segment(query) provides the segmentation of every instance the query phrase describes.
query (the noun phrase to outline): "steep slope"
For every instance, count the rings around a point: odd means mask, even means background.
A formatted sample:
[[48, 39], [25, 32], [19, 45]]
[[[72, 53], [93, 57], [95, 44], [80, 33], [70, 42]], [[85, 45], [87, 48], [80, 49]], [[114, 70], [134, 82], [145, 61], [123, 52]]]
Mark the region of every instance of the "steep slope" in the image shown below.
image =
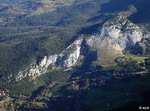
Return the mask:
[[[104, 22], [103, 26], [98, 29], [100, 31], [88, 37], [81, 37], [77, 40], [72, 43], [69, 47], [62, 52], [63, 53], [47, 56], [45, 56], [39, 63], [39, 64], [34, 63], [30, 65], [30, 67], [24, 71], [20, 71], [16, 77], [16, 81], [20, 80], [25, 77], [30, 76], [34, 78], [38, 76], [47, 72], [48, 72], [48, 68], [50, 70], [48, 67], [52, 65], [53, 69], [55, 68], [53, 67], [64, 67], [69, 68], [76, 65], [80, 55], [83, 55], [84, 57], [89, 56], [89, 53], [95, 53], [98, 58], [96, 58], [97, 60], [102, 62], [102, 59], [109, 59], [103, 57], [107, 55], [103, 55], [104, 50], [109, 54], [115, 57], [112, 57], [112, 61], [117, 57], [123, 55], [123, 51], [127, 49], [134, 49], [134, 48], [138, 43], [147, 38], [150, 36], [149, 33], [143, 30], [139, 27], [127, 19], [129, 16], [135, 12], [135, 8], [133, 7], [129, 7], [131, 8], [127, 11], [121, 12], [117, 14], [114, 18], [109, 20], [105, 23]], [[88, 49], [88, 50], [85, 55], [82, 49]]]
[[[92, 2], [94, 1], [87, 2], [80, 4], [75, 5], [61, 8], [56, 11], [49, 13], [31, 17], [17, 16], [16, 14], [17, 20], [15, 18], [15, 22], [17, 25], [13, 26], [9, 24], [10, 20], [6, 20], [9, 21], [7, 26], [2, 26], [0, 30], [0, 45], [1, 45], [0, 49], [2, 54], [1, 53], [0, 61], [1, 61], [0, 65], [0, 69], [1, 77], [5, 78], [9, 75], [15, 75], [20, 70], [26, 69], [28, 65], [33, 63], [34, 62], [38, 59], [39, 60], [45, 55], [59, 54], [74, 40], [81, 34], [80, 30], [83, 28], [100, 23], [102, 22], [100, 21], [108, 18], [106, 17], [101, 19], [95, 22], [87, 22], [88, 19], [93, 18], [93, 16], [99, 14], [98, 10], [100, 10], [101, 3], [102, 5], [104, 2], [103, 0], [102, 1]], [[18, 20], [24, 22], [22, 23], [18, 22]], [[30, 3], [31, 2], [27, 2], [26, 4]], [[37, 23], [34, 24], [33, 21]], [[62, 26], [66, 25], [66, 27]], [[7, 12], [6, 15], [8, 15]]]
[[[55, 11], [47, 13], [31, 16], [31, 12], [36, 10], [40, 6], [41, 8], [41, 3], [33, 2], [34, 1], [27, 2], [23, 2], [19, 7], [15, 7], [19, 5], [14, 4], [9, 7], [10, 4], [1, 4], [3, 6], [0, 9], [2, 13], [0, 17], [2, 17], [1, 21], [3, 22], [3, 17], [7, 17], [5, 24], [2, 24], [0, 35], [0, 46], [2, 54], [0, 60], [0, 73], [1, 81], [19, 81], [28, 78], [34, 79], [39, 76], [42, 77], [46, 73], [53, 71], [58, 71], [66, 69], [72, 69], [78, 65], [78, 63], [85, 63], [85, 61], [89, 60], [88, 65], [94, 66], [95, 64], [102, 65], [113, 64], [115, 58], [119, 56], [123, 56], [124, 50], [133, 50], [138, 49], [147, 50], [148, 44], [144, 42], [145, 38], [148, 39], [149, 33], [145, 31], [145, 27], [143, 28], [141, 24], [134, 24], [137, 23], [132, 17], [135, 17], [135, 14], [138, 14], [140, 9], [139, 4], [144, 3], [142, 4], [150, 3], [146, 0], [142, 1], [138, 0], [134, 0], [132, 1], [126, 0], [122, 2], [119, 0], [89, 0], [85, 2], [84, 1], [65, 7], [57, 8]], [[128, 9], [126, 8], [130, 5], [135, 5], [136, 9], [132, 6]], [[145, 22], [148, 28], [148, 21]], [[94, 57], [94, 60], [90, 60], [91, 57]], [[146, 15], [141, 18], [147, 17]], [[4, 12], [8, 12], [5, 15]], [[28, 11], [25, 9], [29, 9]], [[13, 19], [9, 19], [13, 17]]]

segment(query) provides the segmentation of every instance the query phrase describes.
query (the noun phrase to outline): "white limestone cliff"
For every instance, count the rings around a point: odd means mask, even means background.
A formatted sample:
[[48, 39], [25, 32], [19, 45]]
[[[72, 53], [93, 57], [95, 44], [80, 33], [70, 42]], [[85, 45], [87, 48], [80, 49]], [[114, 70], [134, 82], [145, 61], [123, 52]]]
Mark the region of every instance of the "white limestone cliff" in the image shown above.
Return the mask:
[[51, 65], [54, 65], [58, 67], [70, 67], [76, 65], [78, 59], [80, 55], [80, 51], [82, 39], [78, 39], [65, 50], [62, 53], [57, 55], [57, 54], [52, 55], [48, 56], [44, 56], [42, 60], [40, 61], [39, 65], [35, 63], [30, 65], [31, 66], [23, 71], [21, 71], [17, 74], [16, 78], [16, 81], [18, 81], [28, 76], [31, 77], [35, 78], [35, 77], [45, 73], [48, 71], [48, 67]]
[[[129, 47], [135, 46], [134, 45], [138, 42], [139, 42], [143, 39], [148, 37], [149, 35], [150, 34], [144, 31], [139, 27], [127, 19], [128, 16], [121, 15], [125, 13], [121, 12], [123, 13], [117, 15], [114, 19], [109, 20], [105, 23], [103, 25], [96, 34], [94, 34], [89, 37], [84, 39], [91, 51], [94, 48], [99, 49], [102, 47], [107, 47], [111, 50], [112, 48], [113, 53], [120, 54], [122, 54], [122, 51]], [[44, 56], [42, 60], [41, 60], [39, 64], [34, 63], [30, 65], [30, 67], [24, 70], [19, 72], [16, 77], [16, 81], [18, 81], [28, 76], [31, 77], [35, 77], [45, 73], [48, 71], [48, 67], [52, 65], [53, 66], [60, 67], [64, 67], [69, 68], [76, 65], [79, 57], [82, 52], [81, 51], [82, 44], [83, 40], [83, 38], [81, 37], [75, 41], [67, 48], [61, 53], [48, 56]]]
[[[82, 39], [80, 39], [76, 41], [71, 45], [64, 51], [60, 54], [61, 59], [62, 57], [61, 63], [64, 63], [59, 65], [65, 67], [70, 67], [75, 65], [80, 55], [80, 52]], [[63, 59], [64, 58], [66, 59]]]
[[[122, 50], [123, 50], [128, 47], [134, 46], [137, 42], [139, 42], [143, 39], [148, 37], [149, 35], [150, 34], [146, 32], [141, 29], [141, 28], [134, 24], [126, 18], [122, 18], [123, 15], [118, 15], [118, 16], [111, 20], [110, 20], [104, 24], [100, 30], [99, 35], [101, 39], [103, 36], [104, 41], [106, 39], [110, 39], [106, 42], [108, 42], [108, 46], [113, 47], [115, 46], [113, 45], [118, 45], [116, 46], [122, 48]], [[116, 20], [117, 19], [119, 20]]]

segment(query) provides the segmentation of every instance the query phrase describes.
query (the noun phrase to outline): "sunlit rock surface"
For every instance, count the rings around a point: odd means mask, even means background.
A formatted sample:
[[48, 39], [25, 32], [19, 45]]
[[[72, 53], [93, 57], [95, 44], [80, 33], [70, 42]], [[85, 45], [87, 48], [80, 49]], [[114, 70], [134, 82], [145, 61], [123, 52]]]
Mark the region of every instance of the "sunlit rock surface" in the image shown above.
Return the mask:
[[[135, 44], [143, 39], [147, 38], [149, 35], [149, 33], [143, 30], [139, 27], [133, 23], [129, 20], [126, 18], [135, 10], [131, 10], [133, 11], [123, 12], [119, 13], [117, 16], [112, 19], [111, 19], [106, 22], [99, 28], [97, 33], [92, 35], [89, 37], [80, 37], [75, 41], [67, 48], [59, 54], [56, 54], [48, 56], [44, 56], [42, 60], [37, 64], [35, 63], [30, 65], [30, 67], [24, 70], [19, 72], [16, 78], [16, 81], [18, 81], [22, 79], [27, 76], [34, 77], [38, 76], [47, 72], [49, 66], [64, 67], [69, 68], [76, 65], [80, 55], [84, 54], [83, 53], [81, 49], [84, 47], [84, 48], [89, 47], [87, 48], [90, 52], [90, 50], [99, 50], [100, 54], [105, 47], [106, 48], [105, 50], [109, 49], [109, 51], [112, 50], [114, 54], [118, 54], [122, 55], [123, 53], [121, 52], [127, 48], [134, 47]], [[86, 44], [87, 45], [83, 45], [83, 40]], [[101, 53], [99, 56], [98, 60], [99, 59], [101, 58]], [[84, 55], [85, 56], [86, 56], [85, 52]]]

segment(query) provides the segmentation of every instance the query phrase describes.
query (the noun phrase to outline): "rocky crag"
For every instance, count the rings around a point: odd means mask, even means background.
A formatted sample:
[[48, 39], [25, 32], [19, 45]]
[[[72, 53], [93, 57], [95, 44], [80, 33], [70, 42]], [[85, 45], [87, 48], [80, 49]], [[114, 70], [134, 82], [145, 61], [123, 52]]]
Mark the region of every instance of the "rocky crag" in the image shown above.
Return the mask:
[[[70, 68], [76, 65], [81, 54], [83, 56], [82, 60], [83, 59], [91, 53], [96, 51], [97, 56], [97, 60], [101, 60], [104, 52], [104, 49], [107, 54], [112, 56], [112, 54], [116, 56], [122, 56], [124, 50], [132, 47], [133, 48], [138, 42], [138, 44], [142, 44], [143, 43], [139, 43], [144, 39], [149, 37], [149, 33], [142, 29], [138, 26], [131, 22], [128, 18], [131, 14], [133, 14], [136, 10], [132, 7], [130, 10], [118, 13], [117, 13], [115, 17], [111, 19], [106, 22], [98, 29], [97, 33], [92, 34], [90, 37], [86, 37], [85, 35], [80, 37], [76, 40], [66, 49], [59, 54], [50, 55], [48, 56], [44, 56], [38, 64], [36, 63], [31, 64], [29, 68], [25, 69], [24, 71], [20, 71], [17, 75], [15, 79], [18, 81], [28, 76], [34, 78], [49, 71], [50, 67], [52, 67], [51, 70], [56, 67]], [[86, 51], [84, 50], [82, 49], [86, 49]]]

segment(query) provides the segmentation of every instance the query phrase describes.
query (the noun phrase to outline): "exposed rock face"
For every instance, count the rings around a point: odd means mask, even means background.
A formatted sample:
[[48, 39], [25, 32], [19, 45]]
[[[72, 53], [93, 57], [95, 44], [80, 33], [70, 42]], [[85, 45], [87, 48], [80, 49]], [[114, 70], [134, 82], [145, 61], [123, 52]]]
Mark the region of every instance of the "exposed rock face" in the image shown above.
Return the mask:
[[29, 68], [25, 69], [24, 71], [20, 71], [17, 75], [16, 77], [16, 81], [18, 81], [24, 78], [25, 77], [29, 76], [35, 78], [35, 77], [45, 73], [47, 72], [48, 68], [50, 65], [60, 67], [70, 67], [76, 65], [78, 59], [80, 55], [80, 52], [82, 39], [78, 39], [65, 50], [60, 54], [56, 55], [58, 54], [52, 55], [47, 57], [47, 56], [44, 57], [39, 64], [33, 63], [35, 64], [31, 64]]
[[39, 65], [39, 66], [43, 67], [47, 67], [46, 68], [50, 65], [52, 64], [53, 66], [56, 61], [57, 61], [58, 55], [54, 54], [56, 55], [52, 55], [48, 57], [46, 56], [42, 59]]
[[[146, 32], [141, 29], [141, 28], [134, 24], [126, 18], [132, 13], [130, 12], [121, 12], [114, 18], [108, 21], [100, 28], [98, 33], [91, 36], [92, 37], [85, 38], [81, 37], [73, 43], [65, 50], [60, 54], [58, 54], [47, 56], [44, 57], [39, 64], [33, 63], [28, 69], [19, 72], [16, 78], [17, 81], [27, 76], [35, 77], [47, 72], [50, 65], [60, 67], [66, 67], [68, 68], [76, 65], [77, 62], [80, 55], [82, 55], [86, 56], [86, 53], [91, 52], [89, 51], [97, 49], [101, 52], [100, 53], [99, 57], [101, 57], [102, 50], [104, 50], [104, 48], [108, 48], [106, 50], [112, 51], [113, 54], [117, 54], [122, 55], [122, 51], [126, 49], [127, 48], [134, 47], [136, 43], [141, 41], [143, 39], [148, 37], [149, 35], [150, 34]], [[84, 46], [84, 49], [88, 49], [87, 50], [83, 55], [83, 48]], [[83, 43], [84, 41], [84, 45]]]
[[122, 13], [115, 17], [115, 18], [108, 21], [99, 29], [99, 33], [93, 36], [88, 40], [88, 44], [91, 46], [98, 47], [109, 47], [115, 49], [120, 53], [122, 53], [123, 50], [127, 48], [132, 47], [138, 42], [139, 42], [143, 39], [148, 37], [149, 35], [150, 34], [146, 32], [141, 29], [141, 28], [134, 24], [126, 18], [127, 16], [121, 15], [125, 13]]
[[56, 63], [57, 63], [58, 66], [69, 67], [74, 66], [76, 63], [80, 55], [80, 52], [82, 39], [78, 39], [80, 40], [77, 40], [65, 50], [61, 53], [57, 59]]
[[[114, 43], [116, 44], [117, 42], [119, 46], [120, 45], [124, 50], [127, 46], [128, 45], [132, 46], [134, 45], [138, 42], [142, 40], [142, 39], [147, 37], [148, 34], [141, 29], [139, 27], [128, 20], [126, 18], [122, 23], [121, 20], [123, 19], [116, 21], [111, 20], [105, 23], [103, 27], [100, 30], [100, 36], [104, 36], [110, 38], [113, 44]], [[113, 21], [113, 25], [112, 23]]]

